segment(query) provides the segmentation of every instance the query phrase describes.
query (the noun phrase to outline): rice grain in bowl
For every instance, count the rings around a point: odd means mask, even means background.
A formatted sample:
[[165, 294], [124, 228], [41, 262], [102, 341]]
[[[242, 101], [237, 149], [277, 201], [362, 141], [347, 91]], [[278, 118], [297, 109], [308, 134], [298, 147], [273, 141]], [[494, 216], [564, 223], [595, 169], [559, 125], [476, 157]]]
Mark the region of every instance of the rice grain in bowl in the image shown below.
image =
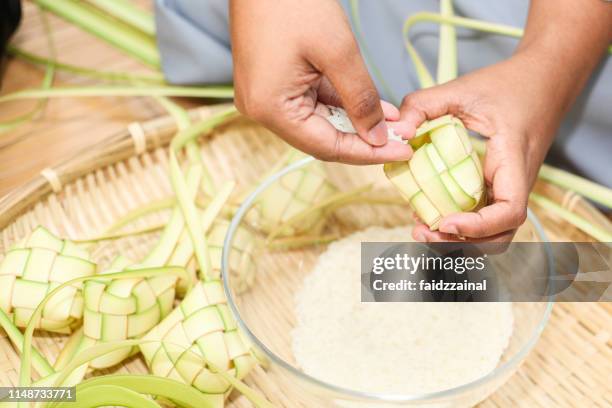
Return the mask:
[[[257, 376], [254, 385], [273, 397], [270, 402], [279, 407], [399, 407], [452, 408], [473, 406], [499, 388], [518, 368], [536, 342], [548, 319], [553, 302], [472, 305], [466, 304], [401, 304], [401, 315], [392, 304], [372, 304], [369, 310], [358, 303], [360, 278], [350, 279], [353, 268], [326, 269], [318, 264], [336, 265], [334, 258], [344, 242], [360, 241], [367, 234], [369, 239], [407, 241], [410, 236], [409, 227], [395, 227], [411, 225], [411, 216], [405, 205], [377, 205], [386, 191], [377, 190], [364, 196], [362, 203], [340, 209], [323, 222], [322, 233], [338, 231], [341, 238], [330, 243], [322, 242], [296, 248], [260, 248], [253, 258], [256, 279], [248, 291], [240, 291], [240, 282], [229, 271], [229, 260], [234, 251], [232, 244], [237, 230], [249, 224], [249, 212], [258, 210], [253, 205], [266, 189], [279, 187], [284, 176], [305, 170], [314, 160], [310, 158], [293, 164], [268, 179], [245, 200], [233, 219], [224, 243], [222, 274], [229, 305], [243, 333], [253, 344], [264, 366], [265, 375]], [[344, 192], [374, 181], [370, 176], [380, 174], [372, 169], [328, 164], [326, 175]], [[532, 213], [517, 235], [521, 241], [541, 241], [546, 238]], [[343, 280], [338, 288], [323, 287], [326, 280], [316, 279], [317, 271], [340, 275], [328, 279]], [[359, 264], [360, 252], [340, 254], [347, 266]], [[376, 324], [368, 328], [364, 321], [375, 320]], [[374, 342], [379, 344], [378, 355], [372, 349]], [[259, 242], [266, 242], [266, 234], [258, 236]], [[351, 318], [355, 310], [360, 312], [359, 317]], [[386, 180], [382, 180], [381, 186], [390, 186]], [[408, 330], [408, 323], [419, 332]], [[324, 358], [306, 354], [320, 353]]]
[[414, 302], [362, 303], [360, 285], [360, 242], [403, 242], [411, 235], [409, 227], [391, 228], [370, 227], [332, 243], [319, 258], [312, 272], [305, 278], [303, 287], [296, 295], [297, 324], [293, 332], [293, 350], [298, 365], [308, 374], [338, 386], [372, 392], [387, 393], [430, 393], [456, 387], [478, 379], [492, 372], [498, 364], [511, 336], [513, 323], [512, 305], [508, 303], [425, 303]]

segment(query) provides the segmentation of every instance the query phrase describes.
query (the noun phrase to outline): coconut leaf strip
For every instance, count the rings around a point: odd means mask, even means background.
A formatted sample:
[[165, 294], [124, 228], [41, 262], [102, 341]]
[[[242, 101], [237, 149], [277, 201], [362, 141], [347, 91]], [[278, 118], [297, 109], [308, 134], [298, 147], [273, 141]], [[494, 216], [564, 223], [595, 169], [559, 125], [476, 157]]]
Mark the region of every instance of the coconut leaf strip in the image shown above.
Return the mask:
[[553, 213], [574, 226], [589, 235], [601, 242], [605, 242], [607, 243], [612, 242], [612, 232], [594, 225], [582, 217], [564, 208], [550, 199], [536, 193], [531, 193], [529, 198], [544, 209]]
[[168, 96], [206, 98], [223, 98], [230, 99], [234, 97], [233, 87], [227, 86], [187, 87], [179, 86], [164, 85], [146, 86], [142, 85], [134, 86], [113, 86], [107, 85], [105, 86], [65, 87], [56, 87], [49, 89], [29, 89], [13, 92], [0, 97], [0, 102], [23, 99], [82, 97], [121, 96]]
[[116, 385], [99, 385], [94, 387], [90, 387], [82, 390], [78, 393], [78, 399], [75, 401], [63, 401], [54, 406], [58, 408], [87, 408], [107, 406], [118, 406], [130, 408], [163, 408], [157, 402], [139, 393], [122, 386]]
[[[2, 327], [11, 341], [21, 354], [23, 351], [24, 337], [20, 330], [14, 325], [6, 313], [0, 307], [0, 327]], [[32, 359], [32, 364], [37, 373], [41, 376], [45, 377], [50, 375], [55, 372], [49, 363], [33, 345], [31, 349]]]
[[[66, 287], [93, 279], [99, 279], [99, 276], [85, 276], [70, 280], [58, 286], [47, 294], [35, 310], [26, 328], [24, 335], [19, 380], [20, 386], [29, 386], [31, 383], [31, 361], [33, 352], [32, 343], [34, 329], [41, 319], [42, 312], [45, 306], [53, 297], [56, 294]], [[106, 274], [104, 278], [112, 279], [144, 278], [164, 274], [172, 274], [189, 281], [189, 276], [183, 268], [173, 267], [162, 267], [160, 268], [149, 268], [124, 272]]]
[[54, 58], [48, 58], [32, 52], [23, 49], [13, 44], [7, 45], [7, 52], [11, 55], [33, 64], [42, 65], [52, 65], [56, 70], [106, 81], [118, 82], [120, 81], [136, 83], [148, 83], [162, 85], [166, 83], [162, 74], [160, 73], [141, 74], [118, 71], [110, 71], [102, 70], [61, 62]]

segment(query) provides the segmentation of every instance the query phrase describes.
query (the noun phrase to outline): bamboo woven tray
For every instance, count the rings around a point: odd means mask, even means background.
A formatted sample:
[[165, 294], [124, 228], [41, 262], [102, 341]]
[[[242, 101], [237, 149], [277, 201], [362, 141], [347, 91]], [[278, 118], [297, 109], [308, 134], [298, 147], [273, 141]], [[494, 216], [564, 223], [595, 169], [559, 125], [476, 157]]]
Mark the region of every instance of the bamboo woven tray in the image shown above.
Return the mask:
[[[171, 196], [172, 192], [167, 174], [167, 145], [177, 127], [171, 118], [163, 117], [140, 124], [136, 123], [56, 167], [43, 171], [39, 176], [0, 200], [0, 254], [40, 223], [59, 235], [73, 239], [94, 236], [104, 231], [117, 217], [146, 202]], [[612, 303], [561, 303], [555, 305], [550, 321], [539, 342], [518, 372], [480, 407], [612, 407]], [[241, 187], [252, 183], [281, 156], [286, 146], [271, 133], [247, 120], [240, 119], [221, 128], [201, 142], [202, 153], [216, 175], [235, 179]], [[594, 222], [610, 226], [610, 221], [585, 201], [574, 195], [565, 193], [555, 187], [540, 182], [537, 190]], [[534, 210], [544, 225], [551, 240], [568, 241], [588, 241], [588, 237], [571, 226], [534, 206]], [[18, 377], [19, 357], [6, 337], [0, 333], [0, 386], [16, 385]], [[291, 397], [268, 380], [262, 369], [258, 368], [247, 378], [247, 382], [260, 390], [276, 405], [291, 407]], [[35, 345], [50, 361], [54, 360], [68, 337], [39, 331], [35, 338]], [[146, 366], [140, 357], [134, 357], [121, 366], [114, 368], [114, 372], [146, 372]], [[140, 252], [154, 240], [153, 236], [139, 238], [137, 243], [121, 249], [129, 255]], [[250, 407], [250, 403], [240, 395], [231, 395], [229, 407]], [[190, 112], [194, 119], [205, 117], [219, 107], [204, 107]], [[144, 220], [150, 224], [164, 220], [165, 214], [161, 212]], [[101, 245], [100, 257], [113, 252], [113, 243]]]

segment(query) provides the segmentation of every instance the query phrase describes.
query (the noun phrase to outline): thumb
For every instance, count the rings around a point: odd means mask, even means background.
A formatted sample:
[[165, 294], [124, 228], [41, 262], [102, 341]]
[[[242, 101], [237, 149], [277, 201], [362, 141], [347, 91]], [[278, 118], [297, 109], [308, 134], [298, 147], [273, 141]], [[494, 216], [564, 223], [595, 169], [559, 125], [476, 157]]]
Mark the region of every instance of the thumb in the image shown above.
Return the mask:
[[317, 64], [321, 71], [330, 82], [339, 97], [343, 107], [346, 111], [360, 137], [367, 143], [374, 146], [384, 145], [387, 141], [387, 129], [379, 95], [367, 70], [356, 43], [353, 38], [348, 51], [342, 52], [343, 56], [329, 59], [325, 59]]

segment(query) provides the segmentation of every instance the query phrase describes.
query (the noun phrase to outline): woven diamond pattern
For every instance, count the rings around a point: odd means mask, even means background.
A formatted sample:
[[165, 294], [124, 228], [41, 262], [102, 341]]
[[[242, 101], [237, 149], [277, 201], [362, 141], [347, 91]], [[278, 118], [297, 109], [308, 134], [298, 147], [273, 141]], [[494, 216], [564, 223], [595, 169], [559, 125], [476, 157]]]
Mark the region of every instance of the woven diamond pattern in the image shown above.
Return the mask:
[[[96, 265], [89, 260], [89, 254], [71, 241], [59, 239], [43, 227], [38, 227], [25, 239], [10, 250], [0, 264], [0, 307], [12, 318], [15, 325], [19, 327], [26, 327], [33, 312], [49, 292], [62, 284], [75, 278], [93, 275], [96, 271]], [[82, 284], [76, 284], [60, 290], [45, 306], [38, 328], [61, 333], [70, 333], [80, 320], [83, 312]]]
[[426, 123], [417, 130], [417, 137], [409, 141], [416, 152], [408, 162], [399, 162], [389, 163], [384, 166], [385, 172], [394, 185], [398, 188], [403, 197], [408, 200], [420, 218], [433, 230], [437, 229], [440, 221], [443, 217], [457, 212], [474, 210], [483, 204], [485, 198], [483, 173], [480, 161], [472, 146], [466, 129], [461, 121], [451, 116], [447, 115]]
[[250, 347], [239, 331], [228, 307], [220, 280], [213, 280], [205, 282], [198, 282], [179, 305], [158, 325], [147, 334], [143, 339], [154, 341], [140, 346], [148, 366], [153, 374], [179, 380], [192, 385], [204, 393], [208, 394], [217, 402], [222, 401], [231, 388], [229, 383], [211, 369], [209, 362], [215, 367], [239, 379], [243, 379], [256, 363]]
[[[91, 339], [99, 341], [115, 341], [141, 337], [169, 314], [172, 309], [175, 294], [176, 276], [170, 276], [111, 280], [103, 278], [104, 274], [100, 274], [100, 278], [87, 281], [84, 286], [84, 335]], [[119, 363], [131, 354], [132, 348], [124, 348], [92, 361], [91, 366], [95, 368], [104, 368]], [[131, 262], [123, 257], [118, 257], [106, 273], [116, 272], [124, 270]]]
[[[338, 189], [329, 180], [325, 173], [325, 168], [321, 162], [315, 162], [298, 170], [290, 173], [281, 178], [279, 182], [274, 183], [261, 194], [254, 207], [255, 211], [250, 211], [246, 219], [261, 228], [264, 232], [268, 232], [301, 212], [310, 208], [315, 204], [337, 193]], [[314, 228], [321, 219], [321, 213], [316, 211], [312, 215], [300, 221], [298, 225], [287, 227], [280, 235], [287, 236], [307, 232]], [[307, 157], [304, 153], [292, 150], [285, 164], [290, 164]]]
[[[242, 292], [246, 290], [253, 284], [255, 277], [255, 263], [253, 258], [254, 254], [255, 242], [253, 233], [246, 226], [241, 226], [235, 233], [229, 262], [229, 266], [232, 282], [232, 287], [238, 292]], [[215, 277], [219, 277], [221, 272], [221, 264], [223, 245], [230, 223], [228, 220], [218, 219], [213, 225], [209, 233], [208, 240], [208, 247], [211, 260], [212, 272], [211, 276]]]

